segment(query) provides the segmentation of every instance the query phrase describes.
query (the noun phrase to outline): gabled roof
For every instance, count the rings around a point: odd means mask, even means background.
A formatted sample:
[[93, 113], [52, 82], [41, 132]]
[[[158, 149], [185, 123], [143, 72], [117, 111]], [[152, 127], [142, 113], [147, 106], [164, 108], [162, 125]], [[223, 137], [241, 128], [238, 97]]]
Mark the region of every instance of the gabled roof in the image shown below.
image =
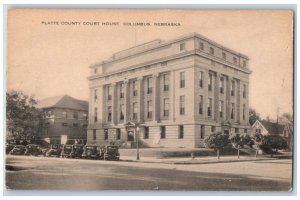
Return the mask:
[[58, 96], [47, 98], [43, 100], [42, 100], [38, 103], [38, 107], [41, 108], [65, 108], [77, 110], [88, 111], [88, 102], [83, 100], [79, 100], [74, 98], [67, 95], [62, 95]]
[[264, 120], [257, 120], [266, 128], [270, 135], [271, 134], [281, 134], [283, 132], [284, 126], [279, 124]]

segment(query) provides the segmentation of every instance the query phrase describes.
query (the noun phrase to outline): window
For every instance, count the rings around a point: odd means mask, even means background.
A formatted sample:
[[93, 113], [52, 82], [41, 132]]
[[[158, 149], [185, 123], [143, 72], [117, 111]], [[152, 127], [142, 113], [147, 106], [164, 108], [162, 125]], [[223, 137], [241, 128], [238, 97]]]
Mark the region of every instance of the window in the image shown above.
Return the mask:
[[160, 129], [160, 137], [161, 139], [165, 139], [166, 137], [166, 130], [165, 126], [161, 126]]
[[67, 112], [63, 111], [65, 112], [62, 112], [62, 114], [63, 118], [67, 119]]
[[219, 83], [220, 89], [220, 93], [223, 94], [224, 92], [224, 77], [220, 77], [220, 82]]
[[224, 101], [219, 101], [219, 115], [221, 119], [223, 116], [224, 105]]
[[108, 115], [107, 113], [107, 121], [110, 122], [112, 121], [112, 107], [110, 106], [108, 106], [107, 111]]
[[104, 129], [104, 140], [108, 140], [108, 129]]
[[231, 103], [231, 119], [234, 119], [235, 115], [235, 104], [233, 103]]
[[211, 132], [214, 133], [216, 131], [215, 126], [211, 126]]
[[123, 83], [121, 83], [120, 86], [120, 98], [124, 98], [124, 87], [125, 87]]
[[111, 86], [108, 86], [107, 88], [108, 92], [107, 90], [108, 94], [107, 99], [110, 100], [112, 100], [112, 90]]
[[243, 114], [243, 120], [245, 120], [245, 114], [246, 106], [247, 105], [243, 104], [243, 111], [242, 116]]
[[200, 133], [201, 140], [202, 139], [204, 139], [205, 135], [205, 126], [203, 125], [201, 125], [200, 130], [201, 128]]
[[201, 94], [199, 97], [199, 114], [202, 115], [203, 113], [203, 97]]
[[78, 119], [78, 112], [73, 112], [73, 117], [74, 119]]
[[199, 87], [202, 88], [203, 86], [203, 73], [201, 70], [199, 73]]
[[185, 96], [180, 96], [180, 115], [184, 115], [185, 113]]
[[121, 132], [120, 128], [117, 128], [116, 131], [116, 140], [120, 140], [121, 138]]
[[185, 88], [185, 72], [180, 72], [180, 88]]
[[94, 74], [97, 74], [98, 71], [96, 67], [94, 70]]
[[95, 89], [94, 92], [94, 101], [96, 102], [98, 98], [97, 93], [97, 89]]
[[161, 66], [167, 66], [167, 61], [163, 62], [162, 61]]
[[124, 120], [124, 104], [120, 104], [120, 119], [121, 121]]
[[134, 141], [134, 132], [132, 131], [128, 131], [127, 134], [127, 141]]
[[97, 122], [98, 117], [97, 119], [97, 111], [98, 113], [97, 109], [98, 110], [96, 106], [94, 109], [94, 122]]
[[163, 77], [164, 91], [169, 91], [169, 75], [168, 74], [164, 74]]
[[62, 126], [68, 126], [68, 123], [62, 123]]
[[96, 140], [96, 129], [93, 129], [93, 140]]
[[237, 58], [235, 57], [233, 57], [233, 63], [236, 64], [237, 64]]
[[212, 116], [212, 98], [208, 98], [207, 112], [207, 116], [210, 117]]
[[83, 113], [83, 119], [86, 120], [87, 120], [87, 114], [85, 113]]
[[204, 45], [201, 41], [200, 44], [200, 50], [204, 50]]
[[247, 129], [244, 129], [244, 133], [248, 134], [247, 133]]
[[184, 138], [184, 126], [183, 125], [179, 125], [179, 137], [177, 138], [182, 139]]
[[246, 67], [246, 61], [244, 59], [243, 63], [243, 67]]
[[134, 81], [132, 82], [133, 86], [133, 96], [137, 96], [138, 94], [138, 86], [137, 81]]
[[244, 83], [243, 88], [243, 98], [246, 98], [246, 85]]
[[152, 94], [152, 77], [148, 77], [147, 80], [147, 94]]
[[73, 127], [78, 127], [78, 123], [73, 123]]
[[168, 117], [169, 115], [169, 100], [170, 99], [166, 98], [164, 100], [164, 110], [163, 115], [164, 117]]
[[211, 91], [212, 89], [212, 75], [213, 74], [209, 73], [209, 77], [208, 86], [208, 90]]
[[152, 101], [148, 101], [147, 104], [147, 117], [148, 119], [152, 119]]
[[225, 61], [226, 59], [226, 53], [223, 52], [222, 55], [222, 57]]
[[144, 137], [142, 138], [146, 139], [149, 139], [149, 127], [144, 127]]
[[261, 129], [256, 129], [256, 133], [261, 133]]
[[235, 94], [235, 82], [233, 79], [231, 82], [231, 96], [234, 96]]
[[235, 133], [239, 133], [239, 128], [235, 128]]
[[137, 109], [138, 106], [136, 102], [132, 104], [134, 105], [132, 106], [133, 108], [133, 115], [132, 119], [135, 120], [137, 120], [137, 116], [138, 108]]
[[210, 47], [210, 54], [213, 55], [214, 55], [214, 48]]
[[185, 43], [181, 43], [180, 46], [180, 51], [186, 50], [185, 49]]

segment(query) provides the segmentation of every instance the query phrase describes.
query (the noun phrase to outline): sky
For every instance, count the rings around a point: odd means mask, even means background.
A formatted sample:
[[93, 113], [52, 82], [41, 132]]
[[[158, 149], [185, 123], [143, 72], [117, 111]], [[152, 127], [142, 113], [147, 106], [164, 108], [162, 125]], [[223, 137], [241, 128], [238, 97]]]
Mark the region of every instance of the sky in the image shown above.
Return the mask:
[[[65, 94], [88, 101], [89, 91], [88, 87], [89, 65], [111, 58], [113, 53], [156, 39], [169, 40], [195, 32], [229, 48], [247, 55], [250, 59], [249, 68], [252, 72], [250, 76], [249, 95], [250, 107], [255, 109], [263, 118], [268, 117], [275, 119], [278, 111], [279, 115], [285, 112], [293, 113], [293, 28], [292, 13], [288, 11], [246, 10], [225, 11], [209, 10], [141, 10], [67, 9], [58, 9], [54, 10], [46, 9], [41, 10], [35, 9], [11, 9], [8, 14], [7, 29], [7, 51], [6, 82], [7, 90], [20, 90], [39, 99]], [[180, 23], [180, 26], [163, 27], [153, 26], [153, 23], [163, 23], [166, 22]], [[123, 23], [150, 23], [152, 26], [124, 26]], [[119, 26], [109, 25], [102, 25], [102, 22], [118, 22]], [[95, 25], [83, 25], [84, 22]]]

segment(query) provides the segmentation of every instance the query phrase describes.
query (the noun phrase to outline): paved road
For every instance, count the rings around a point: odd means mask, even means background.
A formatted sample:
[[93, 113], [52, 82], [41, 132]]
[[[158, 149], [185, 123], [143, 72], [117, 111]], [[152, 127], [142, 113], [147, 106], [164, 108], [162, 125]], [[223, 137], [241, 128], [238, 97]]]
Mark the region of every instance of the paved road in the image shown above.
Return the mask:
[[83, 160], [77, 160], [54, 158], [12, 156], [8, 156], [6, 164], [6, 184], [8, 189], [21, 189], [74, 190], [184, 190], [207, 191], [216, 191], [220, 190], [233, 191], [286, 191], [290, 190], [291, 186], [290, 180], [292, 167], [291, 160], [252, 161], [250, 162], [228, 163], [203, 164], [199, 165], [178, 165], [154, 163], [121, 162], [107, 161]]

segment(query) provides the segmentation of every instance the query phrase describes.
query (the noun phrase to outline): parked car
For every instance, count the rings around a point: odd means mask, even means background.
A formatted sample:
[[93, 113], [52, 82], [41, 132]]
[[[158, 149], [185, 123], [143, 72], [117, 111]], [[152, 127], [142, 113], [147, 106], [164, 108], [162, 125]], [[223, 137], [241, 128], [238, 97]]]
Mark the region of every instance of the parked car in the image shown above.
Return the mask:
[[96, 146], [92, 146], [86, 145], [85, 147], [84, 145], [84, 150], [82, 154], [82, 158], [87, 159], [100, 159], [101, 157], [101, 151], [100, 147]]
[[60, 157], [62, 149], [62, 145], [57, 144], [53, 144], [49, 147], [51, 148], [47, 150], [44, 155], [46, 157]]
[[82, 155], [84, 151], [84, 146], [80, 144], [75, 144], [74, 146], [73, 144], [73, 149], [71, 153], [71, 158], [81, 158]]
[[6, 144], [6, 154], [10, 154], [9, 153], [15, 146], [16, 145], [10, 144]]
[[118, 160], [120, 159], [119, 148], [118, 146], [112, 145], [108, 145], [104, 147], [103, 150], [103, 159], [106, 160]]
[[26, 151], [26, 147], [23, 145], [17, 145], [8, 153], [11, 155], [24, 155], [25, 151]]
[[62, 149], [61, 156], [63, 158], [71, 158], [71, 154], [73, 150], [73, 145], [64, 145]]
[[35, 156], [42, 155], [43, 152], [42, 151], [41, 147], [39, 145], [33, 144], [29, 144], [26, 146], [26, 150], [24, 154], [25, 155], [30, 155]]

